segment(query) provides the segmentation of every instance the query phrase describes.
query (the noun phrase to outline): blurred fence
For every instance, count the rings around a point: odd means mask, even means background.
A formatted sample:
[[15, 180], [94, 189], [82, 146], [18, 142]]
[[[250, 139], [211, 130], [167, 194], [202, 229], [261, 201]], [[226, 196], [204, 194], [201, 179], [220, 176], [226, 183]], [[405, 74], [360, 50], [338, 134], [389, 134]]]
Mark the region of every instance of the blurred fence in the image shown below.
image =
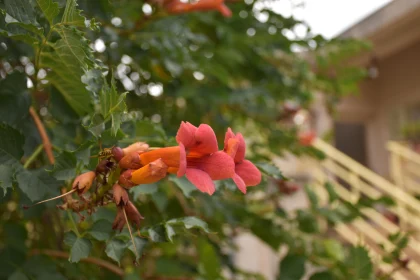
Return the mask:
[[320, 197], [322, 203], [329, 203], [327, 191], [324, 187], [325, 183], [330, 183], [341, 200], [356, 203], [363, 196], [375, 201], [385, 197], [390, 197], [395, 201], [395, 205], [360, 209], [363, 215], [348, 224], [339, 224], [334, 228], [340, 237], [353, 244], [363, 243], [367, 246], [373, 259], [377, 262], [381, 270], [387, 274], [394, 268], [382, 260], [382, 255], [393, 250], [395, 246], [388, 237], [392, 234], [399, 232], [414, 232], [409, 238], [408, 246], [404, 250], [402, 256], [410, 260], [406, 271], [399, 271], [393, 274], [393, 279], [401, 280], [408, 279], [420, 279], [420, 242], [415, 232], [420, 232], [420, 201], [413, 196], [413, 192], [407, 190], [416, 190], [420, 194], [420, 185], [410, 176], [414, 175], [418, 176], [420, 169], [420, 156], [396, 143], [390, 143], [392, 176], [396, 183], [392, 183], [349, 157], [321, 139], [316, 139], [313, 145], [328, 157], [313, 170], [313, 175], [316, 191]]

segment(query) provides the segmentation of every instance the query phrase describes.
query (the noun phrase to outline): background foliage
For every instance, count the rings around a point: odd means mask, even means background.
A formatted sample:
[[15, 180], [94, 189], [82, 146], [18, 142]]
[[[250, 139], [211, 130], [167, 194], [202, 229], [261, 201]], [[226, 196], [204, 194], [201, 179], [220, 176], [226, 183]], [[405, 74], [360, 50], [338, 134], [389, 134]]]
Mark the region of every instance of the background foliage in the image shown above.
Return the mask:
[[[278, 203], [285, 192], [276, 185], [286, 179], [270, 162], [271, 156], [285, 150], [322, 156], [312, 148], [298, 144], [295, 125], [284, 125], [285, 102], [293, 101], [303, 108], [308, 108], [316, 91], [325, 91], [332, 106], [340, 95], [353, 92], [364, 71], [343, 66], [343, 61], [366, 45], [359, 42], [334, 40], [329, 41], [310, 33], [310, 27], [292, 17], [286, 18], [267, 9], [263, 2], [235, 1], [227, 3], [234, 16], [225, 19], [215, 11], [170, 15], [157, 3], [134, 0], [56, 0], [0, 0], [1, 17], [0, 22], [0, 188], [3, 194], [0, 198], [0, 279], [113, 279], [120, 276], [129, 279], [258, 279], [262, 277], [237, 268], [234, 263], [235, 237], [244, 232], [251, 232], [276, 251], [284, 244], [288, 249], [285, 258], [280, 262], [278, 279], [301, 279], [309, 263], [318, 269], [309, 279], [373, 279], [373, 265], [365, 249], [341, 244], [328, 229], [336, 223], [353, 219], [363, 205], [350, 205], [338, 200], [332, 189], [326, 185], [332, 203], [330, 208], [319, 207], [315, 194], [307, 187], [311, 208], [287, 214]], [[53, 202], [23, 211], [20, 206], [59, 194], [62, 188], [68, 189], [77, 173], [95, 169], [101, 147], [125, 146], [136, 141], [146, 141], [152, 146], [166, 146], [174, 143], [174, 136], [182, 119], [194, 124], [207, 123], [214, 127], [220, 143], [227, 126], [243, 132], [248, 142], [248, 155], [264, 172], [264, 182], [243, 196], [230, 181], [217, 183], [217, 193], [212, 198], [197, 191], [185, 178], [171, 177], [156, 184], [135, 187], [129, 192], [145, 220], [135, 241], [141, 257], [139, 267], [133, 266], [134, 254], [126, 229], [119, 233], [112, 232], [111, 225], [115, 215], [115, 205], [110, 204], [98, 209], [81, 222], [76, 214], [58, 209]], [[30, 108], [40, 115], [52, 144], [54, 154], [53, 163], [43, 152], [43, 143]], [[293, 35], [298, 28], [308, 30], [303, 38]]]

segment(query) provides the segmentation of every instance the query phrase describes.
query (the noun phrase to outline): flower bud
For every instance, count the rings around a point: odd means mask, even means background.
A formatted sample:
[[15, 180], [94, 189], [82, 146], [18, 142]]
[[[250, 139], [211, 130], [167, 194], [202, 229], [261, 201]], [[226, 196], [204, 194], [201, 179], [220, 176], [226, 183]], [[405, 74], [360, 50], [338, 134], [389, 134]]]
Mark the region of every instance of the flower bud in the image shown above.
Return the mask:
[[145, 218], [139, 213], [139, 212], [132, 202], [128, 201], [128, 202], [125, 206], [121, 206], [117, 208], [117, 214], [112, 226], [112, 229], [122, 231], [126, 222], [124, 214], [124, 210], [125, 210], [127, 217], [128, 221], [133, 223], [134, 224], [138, 227], [140, 226], [140, 221]]
[[147, 151], [149, 149], [149, 145], [147, 143], [143, 142], [137, 142], [130, 145], [123, 149], [124, 155], [127, 155], [133, 152], [138, 152], [138, 153]]
[[119, 147], [114, 146], [111, 150], [114, 158], [117, 161], [115, 162], [119, 162], [124, 156], [124, 150]]
[[142, 167], [141, 161], [138, 152], [131, 152], [123, 157], [119, 162], [119, 165], [121, 169], [137, 169]]
[[126, 212], [128, 220], [134, 224], [138, 227], [140, 226], [140, 223], [143, 218], [144, 220], [144, 217], [140, 214], [138, 210], [132, 202], [128, 201], [127, 205], [124, 206], [124, 208]]
[[156, 182], [160, 180], [166, 176], [167, 175], [168, 167], [163, 161], [161, 158], [158, 159], [146, 165], [141, 168], [136, 170], [131, 173], [131, 181], [137, 185], [142, 184], [148, 184]]
[[94, 178], [95, 180], [96, 175], [94, 171], [91, 171], [84, 173], [77, 176], [72, 185], [72, 189], [76, 189], [79, 195], [84, 193], [88, 191], [92, 185]]
[[120, 175], [118, 183], [122, 186], [126, 188], [130, 188], [137, 185], [131, 180], [132, 178], [132, 174], [133, 170], [130, 169], [125, 171]]
[[128, 194], [126, 190], [117, 183], [115, 185], [114, 183], [112, 190], [113, 194], [113, 198], [116, 204], [120, 206], [120, 202], [123, 205], [127, 204], [127, 203], [129, 200]]

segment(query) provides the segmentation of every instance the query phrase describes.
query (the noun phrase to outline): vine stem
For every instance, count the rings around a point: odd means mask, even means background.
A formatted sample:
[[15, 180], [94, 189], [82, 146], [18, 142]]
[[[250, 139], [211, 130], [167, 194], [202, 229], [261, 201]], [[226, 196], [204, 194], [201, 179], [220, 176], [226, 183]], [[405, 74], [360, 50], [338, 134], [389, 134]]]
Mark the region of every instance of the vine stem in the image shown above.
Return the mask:
[[44, 126], [38, 115], [33, 107], [32, 106], [29, 108], [29, 112], [34, 121], [42, 140], [44, 148], [50, 163], [53, 164], [55, 163], [55, 159], [52, 150], [52, 145], [49, 138]]
[[[121, 277], [123, 277], [125, 273], [122, 269], [115, 265], [106, 261], [92, 257], [88, 257], [86, 258], [82, 258], [80, 261], [97, 265], [106, 269], [112, 272]], [[70, 258], [68, 253], [56, 250], [46, 249], [41, 250], [37, 249], [30, 251], [30, 255], [45, 255], [53, 257], [66, 259]]]
[[22, 166], [26, 169], [28, 168], [31, 163], [35, 160], [42, 150], [43, 149], [43, 145], [41, 145], [43, 144], [39, 145], [31, 155], [26, 161], [24, 165]]

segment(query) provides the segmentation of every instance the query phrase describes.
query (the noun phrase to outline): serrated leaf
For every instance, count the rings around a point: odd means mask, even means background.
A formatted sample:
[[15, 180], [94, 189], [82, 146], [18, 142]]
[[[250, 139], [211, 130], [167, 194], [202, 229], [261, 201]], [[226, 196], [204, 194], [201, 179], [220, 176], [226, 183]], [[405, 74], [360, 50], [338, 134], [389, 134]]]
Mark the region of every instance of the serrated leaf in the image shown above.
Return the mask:
[[169, 178], [169, 180], [175, 183], [182, 191], [185, 197], [190, 197], [192, 192], [197, 190], [197, 188], [189, 181], [184, 177], [180, 177], [180, 178], [173, 175], [172, 174]]
[[308, 233], [315, 233], [319, 231], [319, 226], [315, 216], [311, 213], [307, 211], [302, 210], [298, 210], [296, 219], [297, 219], [299, 225], [299, 229], [303, 232]]
[[305, 273], [305, 261], [306, 261], [305, 257], [298, 255], [287, 255], [280, 263], [280, 273], [278, 279], [279, 280], [300, 280], [303, 276]]
[[75, 241], [70, 251], [69, 261], [71, 262], [75, 262], [76, 263], [80, 261], [80, 259], [88, 257], [92, 247], [92, 245], [91, 241], [85, 238], [78, 237]]
[[330, 182], [326, 182], [324, 185], [328, 193], [329, 197], [329, 202], [331, 203], [337, 200], [338, 198], [339, 200], [339, 196], [335, 191], [334, 187]]
[[49, 22], [51, 26], [53, 23], [54, 18], [59, 14], [59, 10], [58, 3], [53, 1], [54, 0], [36, 0], [40, 8], [44, 14], [45, 17]]
[[24, 74], [18, 72], [14, 72], [6, 77], [5, 79], [0, 81], [0, 122], [4, 122], [10, 125], [15, 125], [20, 123], [27, 119], [31, 100], [26, 85], [26, 78]]
[[56, 160], [52, 169], [51, 172], [56, 179], [61, 180], [66, 180], [73, 179], [76, 175], [77, 160], [75, 154], [71, 152], [65, 151], [60, 154], [60, 155], [56, 157]]
[[77, 9], [76, 10], [77, 4], [76, 0], [66, 0], [66, 5], [62, 19], [62, 23], [75, 26], [81, 27], [85, 27], [85, 16], [84, 18], [81, 14], [80, 15], [81, 11]]
[[115, 82], [113, 79], [111, 86], [104, 84], [101, 91], [99, 96], [101, 107], [101, 113], [105, 120], [111, 119], [112, 124], [111, 129], [112, 134], [115, 135], [119, 129], [121, 124], [121, 117], [125, 112], [127, 110], [125, 102], [125, 99], [127, 92], [123, 93], [119, 95], [116, 88]]
[[19, 187], [28, 197], [32, 201], [42, 200], [49, 191], [49, 190], [53, 190], [58, 189], [61, 183], [51, 176], [43, 169], [37, 170], [28, 170], [21, 168], [17, 171], [16, 178]]
[[186, 217], [174, 219], [172, 219], [166, 222], [167, 224], [174, 225], [178, 224], [181, 225], [185, 226], [186, 229], [197, 228], [204, 230], [207, 233], [211, 232], [210, 231], [208, 227], [208, 224], [202, 220], [196, 217], [191, 217], [193, 216], [189, 217]]
[[[140, 259], [143, 254], [144, 249], [146, 246], [148, 242], [147, 239], [142, 238], [138, 237], [134, 237], [134, 241], [136, 245], [137, 253], [137, 255]], [[127, 241], [126, 245], [130, 251], [131, 250], [134, 254], [135, 252], [134, 247], [132, 242], [131, 239], [128, 241]], [[138, 260], [137, 258], [136, 261]]]
[[121, 240], [117, 239], [112, 239], [107, 243], [105, 251], [108, 257], [112, 259], [120, 264], [120, 261], [123, 255], [124, 251], [126, 247], [126, 243]]
[[55, 28], [61, 38], [54, 43], [49, 44], [50, 48], [44, 48], [40, 56], [40, 67], [52, 69], [50, 73], [49, 71], [47, 78], [60, 92], [71, 107], [79, 116], [83, 116], [92, 111], [92, 106], [91, 97], [81, 80], [82, 75], [90, 68], [94, 67], [92, 52], [86, 40], [81, 32], [72, 28], [63, 26]]
[[164, 226], [160, 225], [147, 229], [147, 233], [152, 241], [155, 242], [167, 242], [165, 230]]
[[256, 165], [261, 171], [267, 175], [277, 179], [281, 179], [284, 178], [278, 167], [269, 163], [257, 163]]
[[90, 235], [97, 240], [102, 241], [108, 240], [110, 238], [112, 230], [112, 223], [106, 220], [99, 220], [95, 222], [89, 232]]
[[38, 25], [36, 18], [35, 11], [32, 5], [30, 0], [4, 0], [5, 8], [6, 12], [17, 21], [28, 24]]

